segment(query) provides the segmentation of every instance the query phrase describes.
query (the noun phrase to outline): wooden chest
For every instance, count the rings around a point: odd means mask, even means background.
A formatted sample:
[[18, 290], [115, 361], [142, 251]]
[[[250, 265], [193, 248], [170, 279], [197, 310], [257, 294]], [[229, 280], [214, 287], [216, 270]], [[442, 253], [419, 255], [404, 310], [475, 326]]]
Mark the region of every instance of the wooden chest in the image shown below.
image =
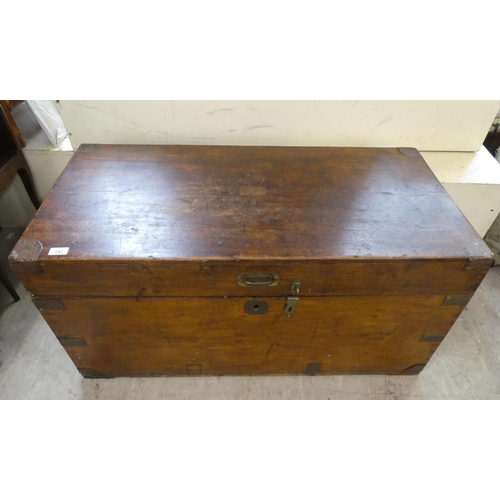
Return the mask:
[[81, 145], [9, 257], [12, 265], [42, 314], [81, 373], [87, 377], [186, 375], [333, 374], [337, 373], [392, 374], [415, 373], [423, 368], [479, 285], [494, 259], [490, 251], [472, 228], [415, 149], [269, 147]]

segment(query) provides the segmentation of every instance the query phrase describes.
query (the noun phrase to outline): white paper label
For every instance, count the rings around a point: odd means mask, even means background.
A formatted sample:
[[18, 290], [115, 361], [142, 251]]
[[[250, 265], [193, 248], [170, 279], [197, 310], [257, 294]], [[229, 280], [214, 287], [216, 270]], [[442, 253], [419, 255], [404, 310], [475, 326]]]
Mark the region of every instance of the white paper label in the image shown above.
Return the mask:
[[69, 247], [51, 247], [48, 253], [49, 257], [51, 255], [67, 255], [69, 251]]

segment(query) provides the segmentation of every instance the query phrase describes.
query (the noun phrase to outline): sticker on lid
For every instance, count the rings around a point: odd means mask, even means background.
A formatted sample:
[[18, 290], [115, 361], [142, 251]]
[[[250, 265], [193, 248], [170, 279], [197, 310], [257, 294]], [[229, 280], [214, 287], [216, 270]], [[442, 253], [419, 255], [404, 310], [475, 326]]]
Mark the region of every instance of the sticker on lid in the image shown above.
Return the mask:
[[48, 253], [49, 256], [54, 255], [67, 255], [69, 251], [69, 247], [51, 247]]

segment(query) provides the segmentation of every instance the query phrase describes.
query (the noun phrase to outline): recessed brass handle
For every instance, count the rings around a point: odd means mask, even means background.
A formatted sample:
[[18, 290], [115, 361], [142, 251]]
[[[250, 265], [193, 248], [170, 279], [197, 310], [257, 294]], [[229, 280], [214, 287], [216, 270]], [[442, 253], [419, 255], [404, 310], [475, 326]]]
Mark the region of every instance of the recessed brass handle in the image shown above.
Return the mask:
[[240, 273], [237, 277], [237, 281], [239, 286], [250, 287], [254, 286], [258, 287], [269, 286], [277, 286], [279, 281], [279, 274], [275, 273]]

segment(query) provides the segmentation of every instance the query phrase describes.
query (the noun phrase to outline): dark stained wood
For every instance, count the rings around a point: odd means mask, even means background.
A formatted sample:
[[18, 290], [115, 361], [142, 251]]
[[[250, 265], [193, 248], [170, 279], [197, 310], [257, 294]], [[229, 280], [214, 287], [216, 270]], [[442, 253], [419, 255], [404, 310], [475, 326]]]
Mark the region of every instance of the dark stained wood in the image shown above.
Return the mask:
[[372, 258], [469, 258], [470, 241], [478, 243], [477, 253], [489, 252], [487, 248], [450, 198], [421, 157], [406, 156], [397, 149], [203, 146], [104, 146], [81, 148], [70, 162], [23, 237], [39, 239], [44, 248], [40, 257], [41, 262], [57, 258], [46, 255], [51, 247], [70, 247], [67, 260], [120, 259], [169, 260], [173, 259], [204, 260], [236, 259], [265, 260]]
[[[7, 290], [10, 294], [14, 300], [16, 302], [20, 301], [20, 297], [17, 292], [15, 288], [12, 284], [7, 276], [6, 272], [5, 274], [4, 266], [0, 264], [0, 282]], [[0, 225], [0, 230], [1, 232], [2, 228]]]
[[[87, 377], [248, 374], [415, 373], [425, 365], [483, 279], [494, 256], [471, 227], [415, 149], [188, 146], [115, 146], [82, 144], [9, 257], [12, 266], [82, 374]], [[241, 274], [280, 276], [277, 286], [240, 286], [237, 277]], [[288, 317], [284, 311], [287, 297], [299, 297], [295, 313]], [[48, 255], [52, 247], [69, 247], [67, 255]], [[293, 280], [301, 280], [299, 294], [290, 288]]]
[[12, 285], [2, 269], [0, 267], [0, 282], [7, 290], [10, 294], [14, 300], [16, 302], [20, 301], [20, 297], [17, 292], [14, 286]]
[[[39, 208], [40, 204], [33, 180], [30, 168], [19, 146], [9, 120], [2, 107], [0, 110], [0, 191], [8, 188], [18, 173], [30, 198], [35, 208]], [[0, 269], [0, 281], [9, 292], [15, 301], [19, 301], [20, 297], [6, 275]], [[0, 104], [7, 103], [13, 101], [0, 101]]]
[[[91, 370], [107, 377], [153, 375], [191, 375], [195, 369], [203, 375], [244, 374], [305, 374], [308, 364], [321, 364], [320, 374], [345, 373], [402, 373], [411, 366], [426, 363], [439, 344], [420, 341], [424, 334], [445, 335], [463, 309], [459, 306], [441, 307], [444, 296], [414, 296], [410, 297], [342, 297], [300, 298], [294, 315], [287, 317], [284, 312], [285, 298], [258, 298], [268, 303], [268, 312], [260, 316], [245, 313], [246, 298], [98, 299], [63, 299], [65, 310], [40, 311], [57, 336], [64, 338], [66, 350], [78, 368]], [[71, 345], [70, 338], [83, 339], [87, 346]]]
[[41, 203], [36, 190], [30, 168], [23, 154], [20, 150], [12, 153], [7, 160], [4, 155], [0, 154], [0, 162], [5, 159], [4, 163], [0, 163], [0, 190], [7, 189], [10, 185], [17, 172], [21, 179], [28, 195], [33, 205], [37, 209], [40, 207]]
[[7, 120], [12, 131], [12, 133], [16, 143], [16, 147], [23, 148], [27, 145], [26, 144], [24, 139], [11, 112], [13, 110], [20, 104], [24, 102], [19, 100], [0, 100], [0, 106]]
[[484, 140], [483, 144], [484, 146], [489, 152], [494, 157], [497, 150], [500, 146], [500, 133], [495, 133], [489, 132]]
[[[40, 208], [40, 201], [36, 192], [30, 168], [17, 141], [8, 119], [2, 107], [0, 110], [0, 191], [8, 188], [16, 174], [20, 176], [26, 190], [35, 208]], [[1, 103], [7, 101], [0, 101]]]

